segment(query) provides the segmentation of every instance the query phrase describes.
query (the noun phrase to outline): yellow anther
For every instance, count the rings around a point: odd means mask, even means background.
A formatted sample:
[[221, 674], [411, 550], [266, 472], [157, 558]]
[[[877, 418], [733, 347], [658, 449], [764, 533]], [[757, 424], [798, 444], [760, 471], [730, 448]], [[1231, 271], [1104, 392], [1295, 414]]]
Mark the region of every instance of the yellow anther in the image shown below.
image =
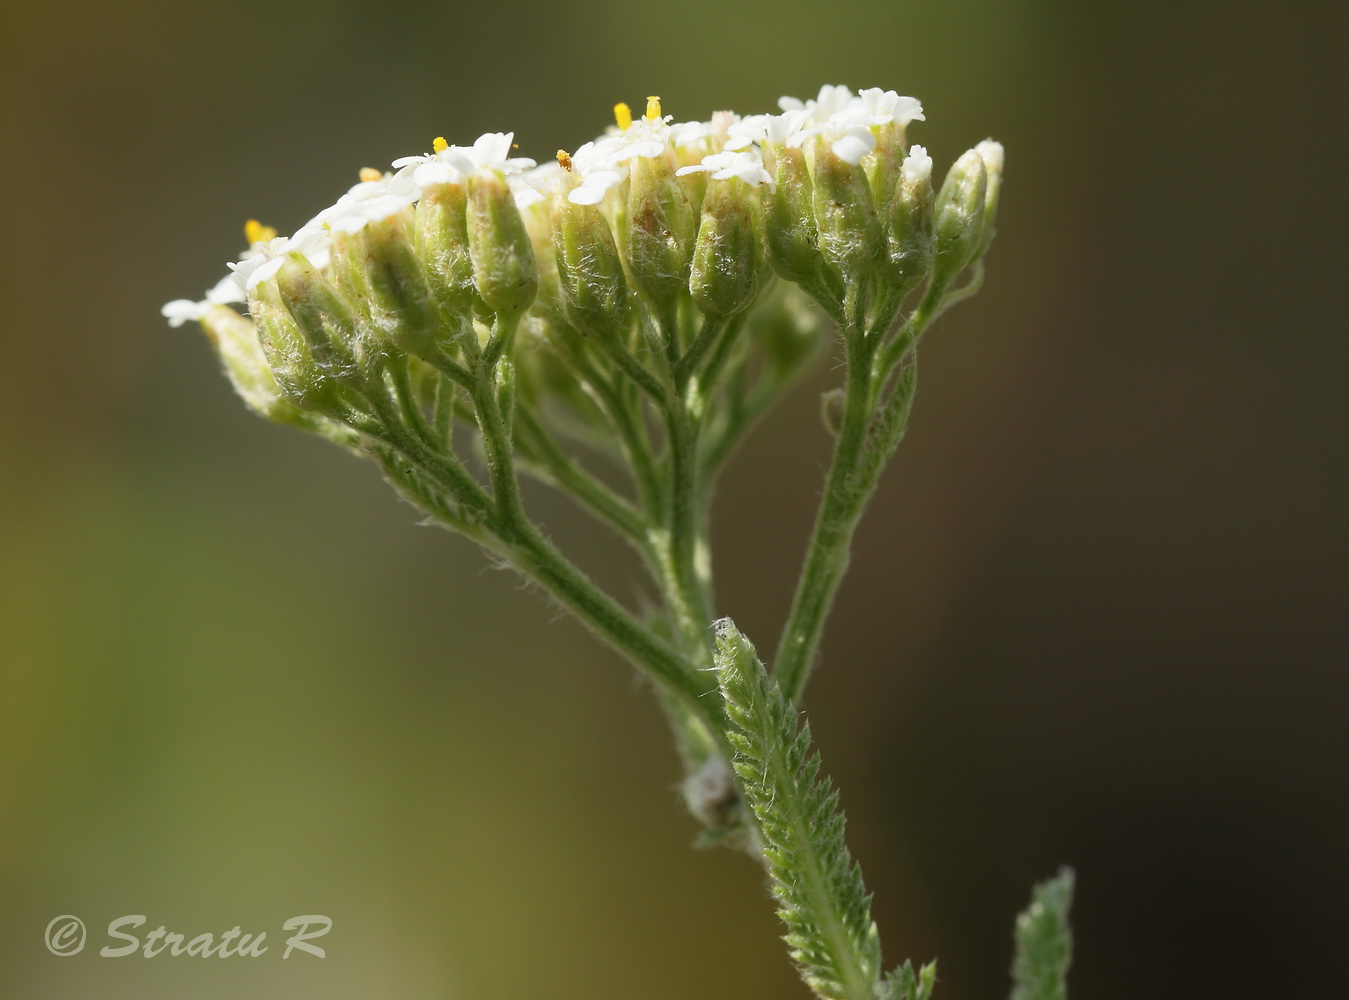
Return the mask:
[[263, 243], [276, 238], [278, 232], [275, 228], [263, 225], [255, 219], [249, 219], [244, 226], [244, 234], [249, 244]]
[[365, 182], [379, 181], [382, 177], [382, 172], [375, 168], [365, 167], [360, 169], [358, 176], [360, 181]]
[[444, 151], [448, 148], [448, 144], [444, 137], [437, 136], [433, 141], [432, 148], [435, 153], [440, 153]]
[[631, 110], [625, 102], [620, 102], [614, 106], [614, 114], [617, 126], [621, 130], [626, 130], [632, 125], [632, 117]]
[[659, 96], [650, 96], [647, 98], [646, 119], [653, 122], [660, 120], [662, 116], [661, 102]]
[[559, 149], [556, 154], [557, 161], [562, 168], [570, 172], [572, 169], [572, 158], [566, 150]]

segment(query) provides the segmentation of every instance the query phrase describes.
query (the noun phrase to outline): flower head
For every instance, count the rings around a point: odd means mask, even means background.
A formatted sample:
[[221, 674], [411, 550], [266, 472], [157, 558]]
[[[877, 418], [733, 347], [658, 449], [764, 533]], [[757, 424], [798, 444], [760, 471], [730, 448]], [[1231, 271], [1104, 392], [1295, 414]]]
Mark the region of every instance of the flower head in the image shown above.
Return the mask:
[[698, 172], [710, 172], [713, 180], [739, 179], [752, 186], [767, 184], [771, 190], [773, 186], [773, 178], [764, 167], [761, 155], [756, 150], [740, 150], [709, 154], [698, 163], [684, 167], [675, 172], [678, 176]]

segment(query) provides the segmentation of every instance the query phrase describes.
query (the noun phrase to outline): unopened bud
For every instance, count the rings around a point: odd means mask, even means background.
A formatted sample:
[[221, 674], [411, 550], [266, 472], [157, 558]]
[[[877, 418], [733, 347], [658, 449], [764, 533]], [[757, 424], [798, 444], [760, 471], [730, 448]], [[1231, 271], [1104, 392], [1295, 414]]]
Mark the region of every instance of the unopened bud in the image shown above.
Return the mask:
[[987, 187], [987, 170], [983, 159], [976, 150], [969, 150], [958, 159], [949, 172], [935, 201], [935, 252], [933, 268], [934, 280], [944, 284], [950, 282], [973, 261], [982, 239], [985, 222], [985, 202]]
[[215, 350], [232, 385], [249, 409], [261, 416], [279, 423], [308, 427], [312, 424], [312, 417], [303, 413], [283, 395], [261, 346], [257, 330], [252, 322], [227, 306], [215, 305], [206, 310], [199, 322]]
[[492, 170], [481, 170], [468, 181], [468, 234], [476, 288], [488, 308], [500, 317], [516, 317], [529, 307], [538, 292], [538, 275], [531, 242], [504, 176]]
[[867, 176], [874, 205], [879, 217], [884, 220], [889, 212], [897, 183], [901, 175], [902, 163], [906, 157], [902, 139], [903, 127], [889, 121], [875, 129], [877, 144], [861, 163]]
[[343, 410], [338, 384], [316, 365], [310, 351], [309, 343], [300, 325], [285, 304], [276, 280], [268, 279], [258, 283], [252, 293], [249, 306], [261, 349], [279, 390], [290, 403], [302, 410], [334, 415]]
[[819, 248], [825, 259], [839, 271], [848, 284], [867, 272], [881, 257], [882, 231], [875, 210], [868, 181], [861, 168], [848, 163], [835, 154], [823, 140], [816, 139], [813, 211], [819, 234]]
[[632, 161], [627, 208], [628, 233], [625, 248], [634, 282], [655, 304], [668, 305], [687, 288], [698, 226], [696, 210], [675, 177], [673, 168], [665, 155], [637, 157]]
[[975, 253], [974, 259], [980, 259], [988, 248], [995, 234], [995, 226], [1004, 162], [1004, 148], [1001, 143], [989, 139], [981, 142], [974, 148], [983, 160], [987, 174], [987, 187], [984, 208], [984, 227], [980, 244]]
[[555, 249], [556, 238], [553, 226], [551, 207], [548, 199], [541, 195], [523, 206], [517, 195], [517, 206], [531, 243], [538, 275], [538, 292], [530, 310], [532, 314], [556, 326], [563, 318], [563, 309]]
[[584, 335], [605, 339], [617, 336], [627, 327], [630, 305], [630, 295], [614, 238], [600, 210], [595, 206], [574, 204], [562, 196], [555, 201], [553, 217], [557, 271], [564, 311], [568, 322]]
[[757, 193], [743, 181], [734, 178], [711, 182], [703, 202], [701, 219], [690, 276], [690, 291], [700, 310], [707, 316], [725, 318], [736, 314], [751, 306], [757, 293], [764, 264], [761, 212]]
[[[372, 342], [363, 336], [352, 303], [326, 276], [297, 255], [292, 255], [278, 272], [276, 280], [283, 303], [296, 322], [308, 345], [315, 366], [337, 383], [362, 391], [373, 356], [385, 349], [383, 341]], [[341, 234], [341, 238], [333, 240], [333, 273], [340, 276], [345, 272], [345, 281], [358, 281], [361, 287], [350, 289], [353, 295], [365, 295], [366, 271], [358, 268], [364, 257], [363, 243], [359, 234]]]
[[891, 201], [888, 232], [889, 280], [902, 288], [909, 288], [925, 275], [931, 264], [933, 253], [934, 228], [933, 192], [931, 182], [932, 161], [923, 146], [915, 145], [909, 151], [902, 164]]
[[434, 357], [438, 352], [442, 327], [438, 304], [430, 289], [422, 264], [415, 253], [409, 219], [400, 214], [368, 224], [359, 235], [365, 251], [369, 295], [366, 305], [374, 331], [400, 352], [424, 358]]
[[818, 234], [813, 216], [812, 199], [813, 187], [803, 152], [798, 148], [780, 148], [774, 160], [775, 185], [766, 198], [764, 217], [766, 250], [770, 266], [783, 277], [795, 282], [814, 278], [823, 263], [818, 247]]
[[474, 313], [483, 308], [474, 281], [473, 263], [469, 247], [467, 216], [467, 190], [462, 184], [438, 183], [426, 186], [415, 209], [417, 254], [422, 260], [430, 287], [446, 316], [458, 318], [461, 323], [469, 321]]

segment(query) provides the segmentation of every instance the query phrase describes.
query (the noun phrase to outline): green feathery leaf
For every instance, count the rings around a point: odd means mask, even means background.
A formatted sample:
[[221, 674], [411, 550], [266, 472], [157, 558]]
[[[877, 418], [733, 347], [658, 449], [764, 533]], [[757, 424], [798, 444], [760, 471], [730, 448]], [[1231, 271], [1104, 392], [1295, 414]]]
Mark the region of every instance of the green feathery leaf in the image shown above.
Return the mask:
[[1074, 886], [1074, 872], [1064, 867], [1056, 877], [1035, 886], [1029, 907], [1019, 915], [1016, 924], [1016, 953], [1012, 969], [1014, 984], [1010, 1000], [1066, 1000], [1066, 978], [1072, 955], [1072, 935], [1068, 920]]
[[733, 765], [761, 828], [766, 859], [779, 914], [788, 927], [784, 938], [804, 980], [822, 1000], [875, 1000], [882, 995], [880, 944], [861, 874], [844, 843], [844, 818], [829, 779], [820, 777], [820, 755], [808, 755], [811, 740], [808, 724], [798, 725], [797, 713], [758, 658], [754, 649], [728, 618], [717, 623], [716, 665], [731, 725], [727, 736], [735, 752]]
[[880, 1000], [930, 1000], [936, 978], [936, 962], [930, 963], [916, 972], [908, 961], [885, 977]]

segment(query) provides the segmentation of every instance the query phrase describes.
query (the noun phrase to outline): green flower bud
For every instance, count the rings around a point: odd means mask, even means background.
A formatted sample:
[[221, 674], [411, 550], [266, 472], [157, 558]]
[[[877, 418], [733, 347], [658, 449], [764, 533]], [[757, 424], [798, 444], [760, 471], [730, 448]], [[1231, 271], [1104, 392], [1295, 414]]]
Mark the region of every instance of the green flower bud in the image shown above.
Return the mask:
[[430, 287], [422, 264], [414, 249], [410, 213], [402, 213], [368, 224], [359, 235], [365, 252], [367, 297], [366, 307], [374, 333], [403, 353], [428, 358], [436, 355], [446, 334], [441, 323], [439, 304]]
[[757, 194], [744, 182], [735, 178], [711, 182], [705, 196], [690, 277], [690, 291], [700, 310], [707, 316], [727, 319], [752, 305], [759, 288], [764, 262], [761, 210]]
[[[385, 348], [382, 341], [372, 343], [368, 337], [363, 337], [352, 302], [320, 272], [301, 256], [293, 253], [277, 273], [276, 281], [283, 303], [297, 324], [308, 345], [313, 362], [326, 375], [342, 385], [361, 391], [375, 356]], [[359, 234], [336, 234], [332, 246], [332, 271], [345, 288], [358, 298], [364, 294], [365, 274], [358, 266], [364, 262], [363, 242]], [[361, 282], [358, 288], [350, 288], [351, 281]]]
[[826, 264], [818, 245], [818, 233], [813, 212], [813, 186], [803, 151], [799, 148], [780, 146], [772, 150], [775, 189], [765, 195], [763, 208], [765, 252], [769, 264], [778, 275], [800, 286], [815, 297], [841, 302], [843, 295], [842, 283], [836, 272]]
[[305, 333], [286, 305], [276, 280], [268, 279], [259, 282], [251, 294], [250, 313], [257, 332], [258, 342], [278, 388], [287, 400], [300, 409], [334, 416], [344, 409], [342, 397], [337, 383], [314, 362]]
[[785, 147], [777, 150], [774, 162], [775, 188], [767, 195], [764, 214], [767, 257], [771, 266], [783, 277], [795, 282], [814, 277], [823, 263], [818, 247], [818, 237], [812, 209], [812, 185], [802, 149]]
[[978, 144], [975, 149], [982, 159], [987, 173], [987, 187], [984, 208], [984, 225], [981, 240], [975, 252], [974, 259], [980, 259], [987, 250], [995, 234], [995, 226], [1004, 161], [1004, 149], [1001, 143], [989, 139]]
[[676, 181], [672, 165], [665, 156], [635, 158], [632, 163], [627, 205], [628, 223], [626, 251], [632, 277], [639, 289], [657, 304], [669, 305], [687, 288], [698, 226], [697, 213], [682, 187]]
[[541, 198], [519, 211], [530, 239], [539, 276], [539, 290], [530, 312], [556, 326], [564, 320], [562, 297], [555, 251], [556, 236], [554, 230], [549, 200]]
[[903, 128], [892, 121], [876, 128], [876, 147], [862, 160], [862, 167], [867, 177], [875, 208], [880, 219], [885, 220], [891, 207], [896, 185], [901, 175], [901, 165], [905, 158], [902, 132]]
[[466, 214], [468, 195], [464, 185], [441, 183], [426, 187], [415, 209], [416, 249], [421, 260], [431, 289], [447, 318], [456, 318], [461, 322], [468, 322], [476, 311], [486, 311], [475, 285]]
[[630, 309], [630, 295], [615, 241], [600, 210], [595, 206], [573, 204], [564, 196], [556, 199], [553, 211], [555, 259], [566, 321], [584, 335], [605, 339], [619, 336], [627, 327]]
[[924, 147], [915, 145], [905, 158], [891, 199], [887, 240], [889, 265], [887, 271], [888, 280], [906, 291], [925, 275], [930, 267], [934, 250], [934, 215], [931, 176], [932, 162]]
[[280, 423], [301, 424], [307, 419], [296, 406], [283, 396], [260, 343], [257, 330], [251, 321], [227, 306], [217, 305], [208, 309], [202, 317], [201, 326], [220, 359], [225, 372], [236, 391], [251, 411]]
[[935, 201], [935, 252], [933, 268], [934, 281], [949, 283], [974, 260], [981, 243], [985, 226], [985, 205], [987, 186], [987, 171], [983, 158], [976, 150], [969, 150], [958, 159], [949, 172]]
[[851, 284], [868, 271], [882, 258], [883, 238], [880, 222], [875, 210], [868, 181], [862, 169], [846, 162], [836, 155], [822, 139], [816, 139], [814, 151], [814, 187], [812, 208], [819, 235], [819, 248], [825, 259], [841, 273], [846, 283]]
[[534, 300], [538, 290], [539, 279], [531, 242], [504, 176], [495, 171], [481, 170], [468, 181], [468, 236], [476, 288], [486, 306], [500, 318], [515, 317], [524, 312]]

